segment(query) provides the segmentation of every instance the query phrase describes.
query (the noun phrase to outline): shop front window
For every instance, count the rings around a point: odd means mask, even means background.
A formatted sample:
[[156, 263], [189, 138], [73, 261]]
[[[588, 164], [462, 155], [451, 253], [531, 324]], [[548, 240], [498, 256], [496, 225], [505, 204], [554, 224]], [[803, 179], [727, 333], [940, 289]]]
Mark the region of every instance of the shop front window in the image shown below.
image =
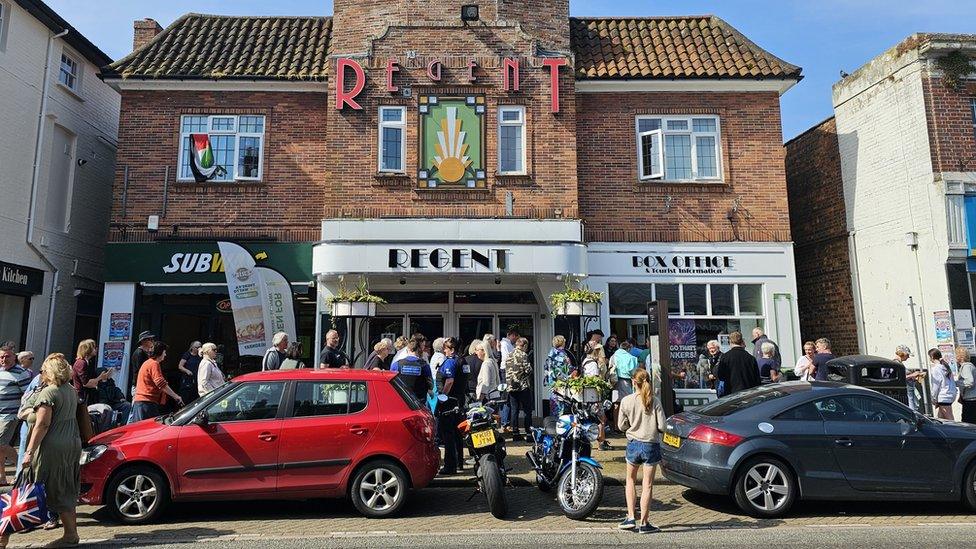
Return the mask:
[[668, 299], [669, 305], [669, 328], [668, 335], [675, 388], [693, 388], [703, 386], [713, 388], [707, 379], [702, 381], [698, 366], [698, 358], [709, 340], [718, 340], [723, 347], [728, 345], [728, 335], [735, 330], [749, 338], [753, 328], [765, 326], [763, 301], [764, 289], [763, 284], [661, 284], [611, 283], [608, 288], [611, 332], [621, 338], [634, 337], [641, 346], [647, 325], [646, 306], [648, 300]]

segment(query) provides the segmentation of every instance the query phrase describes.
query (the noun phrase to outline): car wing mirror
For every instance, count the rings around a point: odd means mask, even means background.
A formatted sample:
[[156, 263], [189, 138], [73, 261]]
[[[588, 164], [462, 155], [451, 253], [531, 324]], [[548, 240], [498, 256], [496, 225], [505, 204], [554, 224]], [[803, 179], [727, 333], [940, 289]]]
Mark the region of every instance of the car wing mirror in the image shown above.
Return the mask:
[[916, 412], [914, 427], [916, 431], [920, 431], [923, 427], [926, 424], [927, 420], [924, 415], [917, 413]]
[[195, 415], [190, 422], [195, 425], [202, 427], [207, 427], [210, 423], [208, 414], [204, 409]]

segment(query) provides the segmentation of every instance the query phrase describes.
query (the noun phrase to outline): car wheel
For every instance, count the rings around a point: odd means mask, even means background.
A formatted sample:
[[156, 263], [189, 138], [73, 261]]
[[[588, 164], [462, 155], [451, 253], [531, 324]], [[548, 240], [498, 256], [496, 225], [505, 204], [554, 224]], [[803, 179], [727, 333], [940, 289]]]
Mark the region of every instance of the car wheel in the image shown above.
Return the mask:
[[759, 518], [773, 518], [785, 515], [795, 501], [797, 492], [797, 484], [789, 468], [780, 460], [769, 457], [758, 457], [748, 461], [741, 468], [735, 482], [734, 495], [737, 506], [751, 516]]
[[142, 524], [152, 522], [159, 517], [169, 503], [170, 492], [166, 478], [156, 470], [147, 466], [132, 466], [124, 469], [113, 477], [106, 493], [106, 502], [115, 518], [125, 524]]
[[354, 479], [351, 489], [351, 498], [354, 505], [359, 512], [369, 518], [383, 518], [397, 514], [407, 498], [408, 484], [407, 476], [401, 467], [389, 461], [384, 460], [370, 463], [360, 469]]
[[976, 511], [976, 460], [970, 464], [964, 477], [963, 494], [963, 500], [971, 511]]

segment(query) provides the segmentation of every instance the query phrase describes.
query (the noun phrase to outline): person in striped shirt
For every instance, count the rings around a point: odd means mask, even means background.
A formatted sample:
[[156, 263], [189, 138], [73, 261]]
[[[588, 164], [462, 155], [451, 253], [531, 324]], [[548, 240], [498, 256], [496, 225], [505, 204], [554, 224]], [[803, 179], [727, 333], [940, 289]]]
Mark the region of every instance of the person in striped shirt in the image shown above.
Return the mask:
[[13, 350], [4, 346], [0, 351], [0, 486], [8, 486], [6, 470], [2, 463], [9, 458], [14, 463], [17, 458], [17, 450], [11, 446], [18, 422], [17, 413], [20, 407], [20, 401], [26, 386], [31, 382], [31, 373], [18, 366]]

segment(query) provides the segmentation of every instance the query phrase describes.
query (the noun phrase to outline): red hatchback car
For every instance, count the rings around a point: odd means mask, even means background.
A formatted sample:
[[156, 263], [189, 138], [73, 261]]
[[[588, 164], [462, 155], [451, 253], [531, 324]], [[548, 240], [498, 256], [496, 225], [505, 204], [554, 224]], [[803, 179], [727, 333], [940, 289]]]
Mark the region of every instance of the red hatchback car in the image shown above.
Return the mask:
[[367, 517], [387, 517], [401, 509], [410, 489], [424, 488], [438, 472], [440, 456], [434, 442], [434, 420], [428, 409], [415, 398], [399, 377], [389, 372], [354, 370], [302, 370], [253, 373], [239, 377], [176, 413], [114, 429], [95, 437], [82, 452], [81, 503], [109, 506], [120, 521], [131, 524], [150, 522], [161, 514], [169, 502], [232, 499], [304, 499], [322, 497], [350, 497], [356, 508]]

